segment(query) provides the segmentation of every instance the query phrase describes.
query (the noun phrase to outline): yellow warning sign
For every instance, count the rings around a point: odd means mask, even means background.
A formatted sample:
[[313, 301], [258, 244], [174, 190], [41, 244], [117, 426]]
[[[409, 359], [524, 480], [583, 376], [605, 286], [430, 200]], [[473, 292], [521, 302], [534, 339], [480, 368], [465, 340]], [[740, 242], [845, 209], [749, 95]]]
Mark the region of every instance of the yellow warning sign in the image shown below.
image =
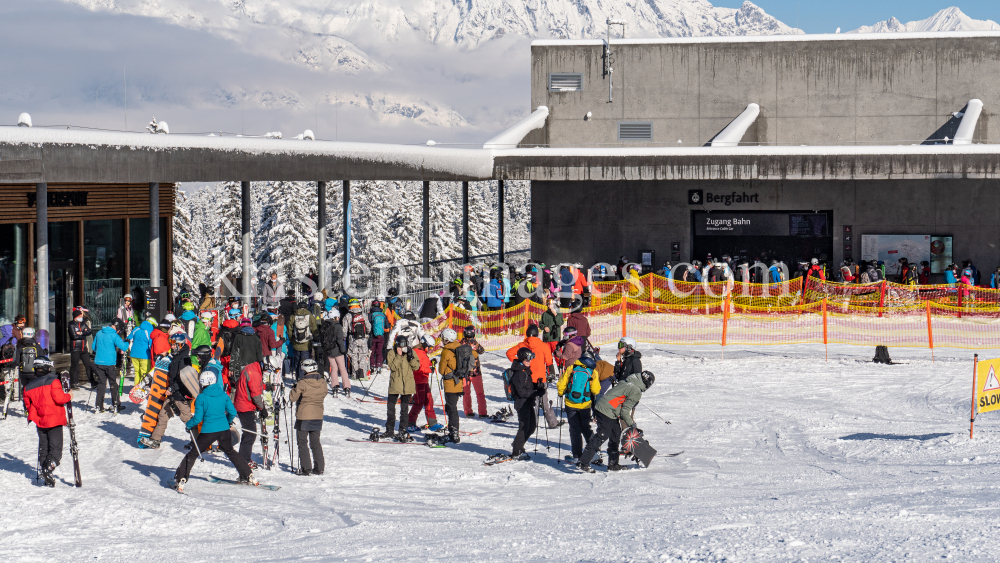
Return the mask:
[[977, 382], [976, 386], [977, 392], [976, 406], [979, 413], [1000, 410], [1000, 381], [997, 374], [1000, 370], [1000, 359], [980, 360], [977, 366]]

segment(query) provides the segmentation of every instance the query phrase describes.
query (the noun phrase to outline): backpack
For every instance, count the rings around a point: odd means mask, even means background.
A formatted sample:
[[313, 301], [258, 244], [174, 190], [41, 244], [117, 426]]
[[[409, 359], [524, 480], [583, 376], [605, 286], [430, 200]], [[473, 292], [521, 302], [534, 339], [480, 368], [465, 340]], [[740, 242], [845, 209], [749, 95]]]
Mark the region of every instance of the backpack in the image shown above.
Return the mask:
[[321, 339], [323, 351], [331, 351], [335, 350], [339, 351], [339, 346], [335, 337], [335, 321], [329, 319], [324, 321], [321, 327]]
[[385, 331], [385, 325], [386, 317], [381, 311], [377, 311], [372, 314], [371, 325], [372, 323], [372, 331], [373, 335], [382, 336]]
[[234, 335], [233, 331], [229, 329], [221, 330], [217, 339], [223, 344], [223, 351], [221, 357], [224, 358], [230, 357], [232, 352], [232, 346]]
[[453, 374], [455, 379], [470, 377], [474, 368], [473, 348], [468, 344], [462, 344], [455, 349], [456, 365]]
[[310, 315], [300, 315], [296, 314], [293, 318], [293, 339], [295, 342], [300, 344], [312, 341], [312, 333], [309, 327]]
[[12, 342], [14, 339], [13, 335], [7, 339], [7, 340], [0, 348], [0, 363], [5, 363], [10, 362], [13, 358], [16, 352], [16, 346]]
[[358, 340], [366, 338], [366, 329], [364, 316], [361, 314], [354, 314], [352, 318], [351, 329], [351, 335], [353, 339]]
[[592, 370], [584, 366], [578, 365], [573, 367], [568, 383], [566, 395], [568, 399], [574, 403], [580, 404], [592, 400], [591, 386]]
[[503, 385], [507, 400], [511, 401], [515, 400], [514, 387], [513, 388], [512, 378], [515, 372], [511, 369], [507, 369], [502, 373], [502, 377]]
[[20, 367], [21, 371], [28, 373], [33, 373], [34, 368], [33, 364], [37, 356], [37, 348], [34, 346], [29, 346], [21, 349], [21, 365]]
[[911, 266], [908, 269], [904, 279], [904, 283], [908, 285], [917, 285], [918, 283], [916, 268]]

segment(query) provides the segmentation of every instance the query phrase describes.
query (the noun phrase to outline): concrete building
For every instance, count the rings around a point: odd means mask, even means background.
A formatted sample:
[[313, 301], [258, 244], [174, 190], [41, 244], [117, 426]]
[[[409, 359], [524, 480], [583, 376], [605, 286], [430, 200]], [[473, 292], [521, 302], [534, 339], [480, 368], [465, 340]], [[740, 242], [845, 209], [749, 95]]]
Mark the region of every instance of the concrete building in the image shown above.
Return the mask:
[[[532, 245], [534, 254], [546, 262], [639, 260], [639, 251], [654, 250], [657, 262], [702, 259], [709, 253], [778, 258], [787, 262], [819, 256], [836, 265], [846, 257], [862, 258], [861, 243], [877, 244], [865, 235], [920, 235], [939, 238], [934, 250], [941, 251], [948, 236], [955, 261], [969, 258], [988, 271], [1000, 264], [1000, 192], [996, 179], [999, 163], [993, 146], [1000, 132], [990, 128], [1000, 108], [1000, 33], [931, 33], [610, 40], [575, 40], [535, 41], [532, 46], [531, 107], [545, 105], [550, 113], [544, 127], [527, 135], [522, 147], [545, 147], [562, 161], [545, 166], [540, 157], [506, 171], [508, 177], [532, 176]], [[737, 229], [718, 226], [736, 220]]]

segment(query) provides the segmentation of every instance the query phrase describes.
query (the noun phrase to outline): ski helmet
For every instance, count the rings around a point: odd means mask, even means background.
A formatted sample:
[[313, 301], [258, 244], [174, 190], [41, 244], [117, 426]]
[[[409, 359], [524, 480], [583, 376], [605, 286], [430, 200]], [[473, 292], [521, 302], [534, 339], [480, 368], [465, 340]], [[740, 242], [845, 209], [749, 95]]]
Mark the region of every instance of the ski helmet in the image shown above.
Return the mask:
[[408, 347], [408, 340], [406, 336], [402, 335], [398, 335], [395, 339], [394, 346], [398, 348], [404, 348]]
[[318, 373], [319, 369], [317, 364], [314, 360], [310, 359], [306, 359], [301, 362], [301, 368], [303, 373], [310, 374]]
[[204, 368], [208, 364], [211, 359], [213, 352], [211, 347], [207, 345], [201, 345], [192, 350], [193, 354], [197, 357], [202, 368]]
[[339, 320], [340, 318], [340, 314], [339, 310], [335, 309], [332, 309], [328, 311], [327, 310], [326, 317], [328, 320]]
[[133, 296], [130, 294], [126, 294], [123, 296], [123, 300], [133, 300]]
[[625, 348], [628, 351], [633, 351], [636, 346], [635, 340], [630, 337], [624, 337], [620, 339], [618, 345], [619, 349]]
[[526, 337], [538, 337], [539, 333], [538, 325], [534, 324], [530, 324], [526, 331]]
[[564, 336], [569, 337], [576, 335], [578, 332], [577, 328], [573, 326], [567, 326], [564, 330], [563, 332]]
[[442, 340], [446, 343], [454, 342], [457, 338], [457, 334], [456, 331], [450, 328], [446, 328], [441, 332], [441, 336]]
[[200, 383], [203, 388], [206, 388], [215, 384], [217, 380], [216, 376], [214, 372], [209, 370], [203, 370], [200, 375], [199, 380]]
[[31, 327], [24, 327], [21, 331], [23, 339], [24, 338], [29, 339], [34, 337], [35, 335], [35, 329]]
[[176, 320], [177, 320], [175, 316], [171, 313], [167, 313], [164, 318], [164, 320], [171, 323]]
[[172, 342], [176, 342], [185, 343], [187, 340], [186, 334], [182, 332], [178, 332], [173, 334], [169, 337]]
[[816, 258], [812, 258], [811, 260], [811, 264], [814, 265], [818, 265], [819, 263], [818, 259]]
[[435, 340], [434, 337], [428, 334], [425, 334], [422, 339], [422, 340], [424, 344], [427, 348], [433, 348], [435, 344]]
[[535, 354], [527, 347], [521, 347], [517, 352], [517, 358], [522, 364], [526, 364], [531, 362], [535, 358]]
[[41, 373], [47, 373], [54, 368], [54, 363], [46, 356], [40, 356], [34, 360], [33, 366], [36, 372], [41, 371]]
[[475, 327], [470, 325], [471, 326], [466, 326], [463, 330], [463, 338], [468, 339], [472, 339], [476, 337], [476, 331]]
[[390, 287], [387, 292], [389, 296], [397, 296], [398, 294], [398, 289], [394, 287]]
[[643, 383], [647, 390], [654, 384], [655, 380], [655, 376], [652, 372], [648, 371], [643, 371], [641, 374], [641, 378]]
[[580, 356], [579, 362], [589, 369], [592, 369], [596, 368], [596, 361], [593, 357], [588, 354], [585, 354]]
[[170, 329], [171, 323], [166, 320], [162, 320], [157, 326], [157, 328], [161, 329], [165, 332]]
[[232, 308], [228, 310], [228, 315], [230, 319], [235, 319], [239, 317], [240, 316], [240, 312], [238, 308]]

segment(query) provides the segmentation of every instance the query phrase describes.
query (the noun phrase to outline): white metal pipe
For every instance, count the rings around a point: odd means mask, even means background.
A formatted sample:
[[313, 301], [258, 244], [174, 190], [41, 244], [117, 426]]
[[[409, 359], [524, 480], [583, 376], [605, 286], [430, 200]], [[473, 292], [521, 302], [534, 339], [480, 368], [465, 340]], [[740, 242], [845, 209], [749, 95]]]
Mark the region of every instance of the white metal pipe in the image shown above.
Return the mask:
[[747, 130], [755, 121], [759, 115], [760, 111], [759, 105], [755, 103], [750, 103], [742, 113], [738, 116], [711, 141], [710, 145], [713, 147], [737, 147]]
[[955, 135], [953, 142], [954, 145], [968, 145], [972, 143], [974, 132], [983, 107], [983, 102], [978, 99], [971, 99], [968, 103], [966, 109]]

